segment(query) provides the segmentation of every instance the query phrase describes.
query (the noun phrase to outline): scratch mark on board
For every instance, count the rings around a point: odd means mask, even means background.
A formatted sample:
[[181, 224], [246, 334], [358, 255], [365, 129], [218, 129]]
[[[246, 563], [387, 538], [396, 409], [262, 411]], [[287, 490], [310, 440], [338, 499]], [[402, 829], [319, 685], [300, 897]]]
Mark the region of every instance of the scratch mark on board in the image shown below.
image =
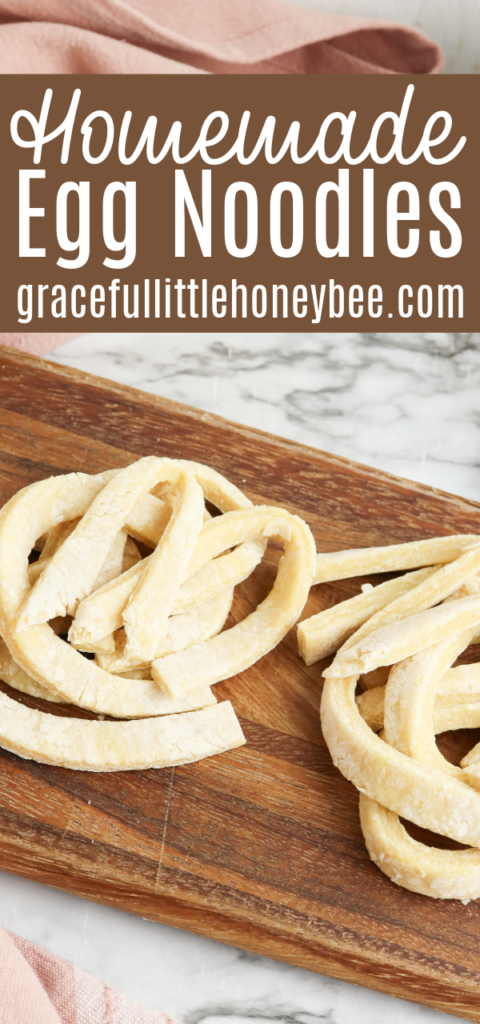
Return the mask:
[[155, 883], [155, 892], [158, 891], [163, 862], [166, 837], [168, 824], [170, 808], [173, 791], [175, 774], [175, 767], [172, 767], [168, 790], [166, 807], [160, 854]]

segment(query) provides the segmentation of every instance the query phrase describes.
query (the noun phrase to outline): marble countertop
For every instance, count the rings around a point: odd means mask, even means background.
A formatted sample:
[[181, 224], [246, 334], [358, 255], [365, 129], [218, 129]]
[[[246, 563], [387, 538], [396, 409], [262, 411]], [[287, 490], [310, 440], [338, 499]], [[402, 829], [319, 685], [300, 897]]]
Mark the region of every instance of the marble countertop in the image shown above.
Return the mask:
[[51, 354], [54, 360], [159, 395], [202, 408], [206, 411], [433, 486], [480, 500], [480, 335], [468, 334], [220, 334], [94, 334], [77, 339]]
[[[218, 335], [89, 335], [68, 343], [50, 356], [54, 361], [165, 396], [401, 475], [480, 500], [480, 334], [372, 335], [335, 334]], [[321, 1024], [386, 1024], [441, 1024], [456, 1018], [128, 915], [0, 872], [0, 923], [35, 941], [150, 1006], [167, 1011], [184, 1024]]]

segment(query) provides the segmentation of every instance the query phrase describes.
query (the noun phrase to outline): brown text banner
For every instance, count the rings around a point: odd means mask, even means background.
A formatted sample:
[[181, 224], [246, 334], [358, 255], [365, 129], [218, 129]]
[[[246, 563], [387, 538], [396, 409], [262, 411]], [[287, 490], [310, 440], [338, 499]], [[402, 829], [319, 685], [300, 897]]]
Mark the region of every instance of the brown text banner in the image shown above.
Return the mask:
[[379, 331], [480, 331], [480, 302], [476, 263], [480, 221], [478, 189], [480, 76], [303, 76], [24, 76], [1, 76], [0, 134], [3, 157], [2, 220], [3, 229], [0, 331], [212, 331]]

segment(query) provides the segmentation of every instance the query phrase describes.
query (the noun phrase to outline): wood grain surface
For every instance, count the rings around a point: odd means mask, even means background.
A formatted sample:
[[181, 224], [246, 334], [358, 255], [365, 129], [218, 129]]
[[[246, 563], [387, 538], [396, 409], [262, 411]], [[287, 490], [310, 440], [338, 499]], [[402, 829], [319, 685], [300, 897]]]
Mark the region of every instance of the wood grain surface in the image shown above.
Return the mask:
[[[480, 905], [430, 899], [397, 888], [369, 861], [359, 827], [357, 791], [335, 770], [321, 735], [318, 712], [323, 662], [307, 669], [298, 657], [294, 632], [279, 647], [244, 674], [216, 686], [217, 696], [231, 699], [247, 736], [247, 747], [188, 766], [139, 772], [90, 774], [36, 764], [0, 750], [0, 867], [106, 904], [480, 1022]], [[303, 515], [313, 530], [319, 551], [394, 542], [455, 532], [480, 532], [480, 506], [226, 421], [213, 416], [2, 348], [0, 352], [0, 505], [25, 484], [48, 475], [77, 470], [96, 472], [150, 453], [205, 461], [227, 475], [255, 501], [281, 504]], [[275, 569], [273, 554], [238, 591], [231, 621], [244, 615], [270, 586]], [[313, 588], [306, 614], [359, 591], [359, 579]], [[473, 743], [471, 733], [445, 737], [445, 749], [452, 759]], [[71, 709], [53, 706], [54, 714], [72, 714]]]

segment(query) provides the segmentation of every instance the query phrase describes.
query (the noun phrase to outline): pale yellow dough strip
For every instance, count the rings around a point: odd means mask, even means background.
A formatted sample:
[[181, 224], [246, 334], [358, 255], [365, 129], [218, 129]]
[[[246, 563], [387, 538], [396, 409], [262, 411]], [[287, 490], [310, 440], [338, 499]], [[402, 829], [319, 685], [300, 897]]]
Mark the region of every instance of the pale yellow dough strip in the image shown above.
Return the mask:
[[94, 584], [95, 588], [103, 586], [122, 573], [125, 549], [128, 535], [125, 529], [121, 529], [114, 538]]
[[76, 649], [83, 652], [106, 655], [114, 655], [115, 651], [115, 634], [110, 634], [110, 635], [91, 643], [73, 644], [71, 645]]
[[436, 572], [436, 567], [429, 567], [380, 584], [371, 590], [341, 602], [310, 617], [299, 624], [297, 634], [300, 654], [306, 664], [310, 665], [334, 652], [367, 620], [379, 610], [410, 590]]
[[358, 675], [347, 678], [328, 679], [325, 684], [322, 697], [321, 713], [323, 733], [333, 760], [344, 776], [364, 794], [415, 824], [468, 845], [480, 847], [480, 792], [439, 770], [415, 761], [381, 740], [362, 719], [355, 701], [355, 691]]
[[140, 577], [123, 613], [126, 638], [125, 656], [133, 663], [149, 663], [154, 658], [158, 639], [166, 633], [169, 617], [202, 528], [204, 505], [203, 491], [192, 474], [185, 470], [180, 472], [176, 485], [173, 510], [167, 526]]
[[[118, 550], [117, 545], [117, 538], [122, 536], [126, 531], [122, 530], [117, 536], [107, 556], [94, 585], [93, 592], [102, 587], [112, 580], [128, 570], [141, 561], [141, 556], [135, 543], [131, 537], [127, 536], [124, 545], [122, 560], [116, 558]], [[33, 585], [50, 562], [50, 558], [43, 561], [38, 560], [30, 564], [28, 570], [29, 582]]]
[[231, 703], [227, 701], [202, 710], [137, 722], [101, 722], [55, 716], [27, 708], [0, 692], [0, 745], [22, 757], [53, 765], [88, 771], [114, 771], [158, 768], [189, 763], [243, 745], [245, 740]]
[[[451, 764], [442, 756], [435, 743], [434, 706], [439, 682], [459, 654], [470, 642], [472, 635], [471, 629], [468, 633], [457, 634], [394, 666], [390, 672], [385, 691], [385, 741], [417, 762], [436, 767], [447, 776], [468, 781], [461, 769]], [[480, 895], [480, 851], [476, 849], [465, 859], [465, 851], [448, 851], [449, 856], [442, 858], [432, 854], [432, 849], [421, 843], [411, 846], [406, 832], [390, 810], [386, 815], [378, 803], [365, 797], [363, 803], [362, 826], [370, 855], [388, 875], [396, 881], [406, 877], [409, 889], [446, 898], [462, 898]], [[470, 883], [466, 889], [465, 869]], [[450, 877], [446, 876], [446, 868], [450, 867]]]
[[[149, 493], [141, 495], [129, 514], [127, 522], [128, 533], [136, 540], [141, 541], [151, 548], [155, 547], [167, 524], [171, 513], [171, 505], [167, 497], [161, 499]], [[57, 548], [59, 542], [61, 543], [77, 525], [77, 520], [72, 523], [62, 523], [43, 534], [44, 543], [41, 549], [41, 560], [49, 560]], [[97, 475], [98, 479], [103, 479], [102, 486], [116, 475], [121, 470], [115, 469]], [[52, 538], [49, 544], [50, 534]]]
[[[200, 685], [210, 685], [243, 671], [276, 646], [298, 619], [307, 599], [315, 566], [315, 545], [310, 529], [304, 521], [282, 509], [265, 506], [255, 506], [249, 509], [227, 513], [217, 520], [218, 526], [214, 526], [215, 520], [205, 526], [200, 539], [209, 557], [215, 557], [220, 551], [252, 538], [280, 538], [284, 543], [285, 553], [280, 563], [275, 583], [269, 595], [254, 612], [237, 625], [210, 640], [154, 662], [152, 666], [152, 676], [167, 694], [173, 697]], [[199, 555], [200, 541], [195, 551], [193, 562]]]
[[17, 613], [30, 589], [28, 574], [28, 556], [36, 537], [46, 532], [52, 525], [52, 506], [57, 520], [68, 520], [83, 514], [102, 485], [102, 481], [82, 474], [72, 474], [67, 477], [54, 477], [34, 484], [15, 495], [0, 511], [0, 631], [16, 663], [30, 676], [62, 699], [97, 712], [121, 718], [139, 718], [166, 714], [173, 706], [153, 681], [141, 679], [126, 680], [101, 670], [93, 661], [85, 659], [80, 653], [60, 639], [46, 623], [19, 631], [15, 628]]
[[[168, 522], [172, 511], [171, 505], [150, 494], [145, 494], [140, 497], [127, 517], [125, 528], [129, 536], [126, 544], [124, 560], [122, 568], [124, 572], [142, 559], [131, 537], [141, 541], [151, 547], [155, 547], [163, 533]], [[28, 572], [32, 586], [43, 572], [51, 560], [51, 556], [46, 557], [44, 553], [47, 549], [48, 537], [54, 531], [49, 531], [47, 535], [47, 541], [38, 560], [30, 564]], [[78, 524], [79, 518], [70, 523], [66, 522], [53, 529], [59, 531], [58, 535], [62, 543]], [[95, 585], [99, 587], [98, 578]], [[60, 546], [56, 544], [55, 550]]]
[[478, 573], [480, 569], [480, 543], [445, 566], [427, 568], [379, 585], [370, 591], [343, 602], [304, 621], [298, 628], [298, 639], [300, 653], [308, 666], [338, 649], [343, 642], [345, 649], [357, 644], [365, 637], [381, 626], [427, 609], [443, 600]]
[[[133, 540], [128, 535], [126, 530], [121, 530], [113, 542], [95, 582], [95, 588], [99, 588], [141, 560], [141, 556]], [[78, 525], [79, 519], [75, 519], [69, 522], [63, 522], [49, 531], [46, 536], [46, 542], [38, 560], [29, 565], [28, 574], [32, 586], [50, 562], [53, 555]], [[148, 495], [156, 506], [162, 504], [159, 500]]]
[[333, 581], [363, 575], [394, 571], [400, 571], [449, 562], [459, 557], [470, 545], [479, 543], [480, 537], [476, 535], [454, 535], [423, 540], [390, 546], [353, 549], [336, 552], [317, 554], [314, 584]]
[[[130, 597], [133, 593], [149, 560], [149, 556], [100, 589], [95, 590], [80, 602], [68, 634], [70, 643], [79, 649], [89, 649], [99, 640], [106, 636], [111, 636], [117, 630], [123, 627], [123, 611]], [[176, 611], [175, 604], [171, 612]]]
[[[42, 624], [10, 636], [8, 645], [18, 663], [35, 680], [51, 690], [63, 700], [93, 711], [119, 718], [139, 718], [163, 715], [179, 710], [187, 710], [186, 704], [175, 703], [150, 679], [124, 679], [103, 670], [93, 661], [85, 659], [80, 653], [55, 635], [47, 624]], [[182, 701], [188, 698], [197, 707], [200, 693], [203, 707], [207, 688], [199, 685], [194, 692], [181, 695]], [[210, 703], [209, 697], [204, 703]]]
[[[415, 587], [378, 611], [350, 636], [327, 671], [322, 703], [322, 728], [334, 762], [360, 791], [361, 824], [371, 859], [394, 881], [410, 890], [439, 898], [470, 899], [480, 897], [480, 850], [444, 851], [431, 849], [411, 839], [399, 821], [398, 814], [425, 828], [476, 847], [480, 846], [480, 808], [471, 803], [472, 786], [480, 789], [480, 767], [463, 770], [449, 763], [441, 754], [435, 742], [435, 733], [445, 729], [480, 725], [480, 702], [475, 703], [474, 679], [479, 672], [450, 670], [451, 663], [478, 634], [480, 607], [476, 578], [480, 565], [479, 542]], [[368, 690], [354, 702], [355, 684], [359, 673], [366, 674], [365, 686], [381, 683], [382, 668], [391, 664], [387, 685]], [[381, 740], [365, 724], [360, 726], [359, 709], [375, 730], [384, 726]], [[446, 603], [433, 609], [442, 600]]]
[[[450, 730], [480, 727], [480, 663], [459, 666], [448, 670], [438, 683], [433, 715], [433, 724], [435, 735]], [[384, 725], [385, 685], [380, 685], [361, 694], [355, 699], [362, 717], [374, 732], [380, 731]]]
[[[177, 615], [209, 600], [221, 591], [229, 589], [246, 579], [261, 560], [267, 543], [261, 540], [252, 540], [239, 545], [234, 551], [219, 558], [213, 558], [182, 584], [176, 595], [171, 613]], [[123, 624], [123, 611], [138, 582], [143, 565], [149, 562], [148, 558], [100, 590], [95, 591], [81, 602], [77, 609], [76, 616], [69, 634], [70, 641], [80, 648], [82, 643], [91, 644], [121, 628]], [[219, 517], [212, 520], [212, 529], [218, 530]]]
[[[210, 638], [220, 632], [228, 616], [233, 601], [233, 589], [221, 591], [222, 592], [202, 605], [198, 605], [184, 613], [169, 617], [166, 634], [158, 639], [154, 658], [160, 658]], [[96, 659], [98, 666], [111, 673], [122, 673], [134, 667], [143, 667], [142, 662], [135, 662], [127, 656], [125, 648], [125, 634], [121, 631], [115, 635], [116, 649], [114, 654], [99, 654]]]
[[[21, 572], [19, 577], [2, 573], [2, 564], [0, 570], [4, 579], [3, 585], [9, 598], [14, 598], [14, 594], [22, 593], [24, 599], [30, 591], [29, 569], [28, 558], [30, 551], [26, 552], [25, 543], [27, 537], [32, 551], [35, 541], [30, 541], [37, 521], [47, 524], [44, 533], [54, 525], [82, 517], [107, 482], [116, 475], [116, 470], [94, 476], [81, 473], [76, 473], [50, 478], [34, 483], [16, 493], [0, 511], [0, 526], [8, 518], [10, 527], [13, 515], [14, 530], [9, 532], [9, 543], [22, 551]], [[4, 545], [3, 557], [7, 566], [12, 562], [17, 562], [15, 550], [10, 550]], [[42, 507], [37, 506], [37, 497]]]
[[129, 513], [126, 522], [126, 529], [130, 536], [152, 548], [156, 546], [166, 527], [171, 515], [172, 507], [169, 501], [160, 499], [149, 493], [141, 495]]
[[69, 522], [62, 522], [48, 531], [45, 537], [45, 542], [42, 548], [37, 564], [38, 565], [50, 559], [75, 528], [80, 519], [74, 519]]
[[477, 743], [462, 760], [461, 763], [463, 770], [462, 774], [465, 780], [471, 785], [480, 790], [480, 743]]
[[415, 760], [435, 767], [456, 778], [462, 777], [462, 769], [447, 761], [436, 746], [433, 720], [435, 701], [439, 682], [460, 654], [469, 644], [472, 634], [472, 630], [451, 636], [432, 647], [397, 664], [391, 669], [385, 691], [384, 725], [386, 742]]
[[249, 507], [253, 504], [248, 497], [228, 479], [212, 468], [203, 464], [187, 460], [176, 460], [176, 465], [191, 472], [201, 487], [206, 498], [222, 512], [226, 512]]
[[[261, 545], [258, 541], [252, 541], [221, 559], [217, 567], [204, 565], [210, 559], [204, 545], [199, 544], [199, 553], [194, 568], [190, 567], [185, 581], [177, 594], [177, 599], [172, 608], [172, 613], [177, 614], [214, 596], [221, 590], [236, 585], [251, 573], [262, 557], [266, 544]], [[87, 597], [78, 608], [70, 635], [70, 641], [79, 647], [83, 644], [89, 645], [121, 628], [123, 624], [123, 612], [138, 582], [139, 577], [148, 567], [149, 559], [144, 559], [142, 563], [97, 594]], [[199, 463], [176, 459], [174, 466], [191, 472], [201, 487], [206, 498], [224, 512], [251, 507], [252, 503], [238, 488], [216, 471]], [[152, 502], [160, 500], [153, 495], [146, 495], [136, 504], [134, 512], [138, 511], [141, 501], [148, 499]], [[130, 530], [132, 514], [126, 526]], [[212, 523], [219, 523], [217, 518]]]
[[360, 679], [360, 684], [363, 689], [367, 690], [382, 686], [383, 687], [387, 682], [391, 666], [382, 666], [379, 668], [375, 669], [370, 672], [365, 674], [361, 674]]
[[[73, 703], [68, 698], [57, 692], [38, 683], [19, 666], [15, 662], [5, 644], [0, 640], [0, 679], [19, 691], [36, 698], [40, 698], [56, 703]], [[205, 687], [192, 691], [178, 699], [172, 700], [157, 692], [159, 687], [156, 687], [155, 715], [168, 715], [174, 713], [188, 712], [210, 706], [216, 703], [216, 698], [210, 687]], [[142, 669], [121, 675], [123, 679], [127, 678], [135, 680], [151, 680], [151, 673]], [[88, 708], [88, 704], [76, 702], [80, 706]], [[89, 708], [89, 710], [100, 710], [97, 708]]]
[[[428, 575], [413, 588], [379, 610], [352, 635], [345, 644], [345, 649], [358, 644], [361, 640], [382, 626], [403, 619], [432, 607], [448, 598], [471, 581], [474, 591], [478, 592], [477, 575], [480, 569], [480, 545], [476, 545], [451, 563], [428, 571]], [[457, 596], [473, 596], [466, 592]]]
[[465, 901], [480, 898], [480, 849], [454, 850], [454, 851], [431, 848], [410, 837], [396, 814], [360, 793], [360, 821], [368, 852], [373, 862], [395, 883], [411, 891], [438, 899], [457, 899]]
[[5, 643], [0, 638], [0, 679], [15, 689], [33, 697], [45, 699], [54, 702], [68, 702], [65, 698], [37, 682], [30, 676], [18, 665], [14, 661]]
[[[167, 526], [172, 510], [169, 493], [161, 498], [149, 493], [140, 496], [128, 516], [126, 524], [128, 533], [135, 539], [154, 549]], [[188, 463], [193, 472], [203, 470], [202, 479], [205, 479], [208, 472], [211, 483], [208, 491], [218, 494], [220, 474], [196, 463]], [[229, 507], [234, 498], [241, 495], [246, 505], [250, 504], [249, 500], [229, 481], [224, 478], [220, 478], [225, 480], [225, 490], [226, 500]], [[61, 524], [59, 535], [62, 541], [71, 532], [69, 524]], [[45, 553], [45, 544], [42, 550], [42, 558], [45, 559], [56, 551], [57, 543], [52, 543], [51, 547]], [[116, 469], [101, 474], [105, 483], [121, 470]], [[205, 519], [209, 519], [210, 515], [205, 509], [204, 514]], [[44, 543], [48, 544], [48, 534]], [[40, 574], [38, 568], [35, 573]]]
[[[27, 597], [18, 617], [18, 629], [45, 622], [57, 615], [74, 614], [79, 602], [91, 592], [109, 551], [119, 531], [125, 526], [128, 516], [142, 493], [146, 493], [160, 481], [175, 482], [180, 474], [172, 460], [148, 456], [121, 470], [111, 479], [94, 499], [75, 529], [55, 553]], [[31, 513], [34, 519], [36, 511], [32, 508]]]
[[444, 637], [457, 632], [463, 632], [480, 624], [480, 597], [474, 596], [441, 605], [381, 627], [350, 648], [345, 647], [338, 652], [331, 666], [323, 672], [324, 678], [343, 678], [355, 672], [356, 674], [367, 673], [381, 665], [394, 664], [432, 646]]

